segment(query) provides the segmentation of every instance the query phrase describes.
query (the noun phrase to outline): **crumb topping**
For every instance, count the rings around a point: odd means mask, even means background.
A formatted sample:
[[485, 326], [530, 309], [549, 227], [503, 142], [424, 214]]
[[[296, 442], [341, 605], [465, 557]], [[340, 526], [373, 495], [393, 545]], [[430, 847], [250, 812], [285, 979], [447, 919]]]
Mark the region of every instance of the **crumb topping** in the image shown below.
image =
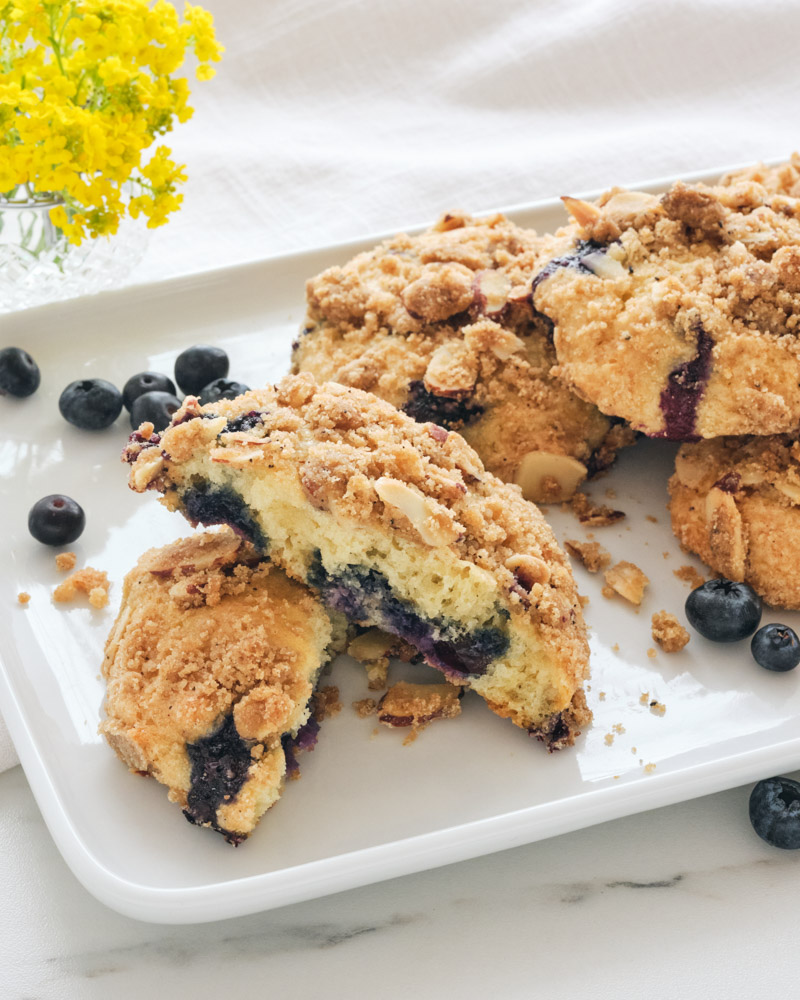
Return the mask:
[[652, 614], [652, 636], [665, 652], [670, 653], [679, 651], [685, 647], [690, 638], [689, 632], [681, 625], [676, 616], [664, 610]]
[[611, 555], [596, 541], [584, 542], [573, 539], [567, 539], [563, 544], [570, 554], [575, 556], [589, 572], [596, 573], [608, 567], [611, 561]]
[[105, 607], [108, 602], [109, 581], [106, 573], [90, 567], [86, 567], [74, 572], [55, 588], [53, 595], [53, 601], [60, 603], [72, 602], [81, 593], [86, 594], [92, 606], [99, 609]]
[[17, 596], [18, 603], [22, 605], [27, 605], [31, 599], [31, 595], [29, 593], [22, 591]]
[[57, 554], [55, 557], [55, 561], [57, 568], [61, 571], [69, 571], [75, 568], [76, 562], [76, 554], [70, 551]]

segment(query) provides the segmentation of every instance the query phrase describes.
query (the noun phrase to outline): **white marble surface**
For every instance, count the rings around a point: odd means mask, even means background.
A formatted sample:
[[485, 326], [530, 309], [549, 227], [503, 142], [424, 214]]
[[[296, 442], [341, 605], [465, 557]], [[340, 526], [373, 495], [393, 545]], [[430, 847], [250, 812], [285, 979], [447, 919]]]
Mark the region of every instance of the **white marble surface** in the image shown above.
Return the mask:
[[[283, 0], [259, 5], [236, 0], [208, 0], [229, 51], [216, 82], [197, 90], [195, 119], [169, 139], [191, 176], [182, 213], [155, 237], [135, 279], [150, 280], [424, 221], [453, 206], [478, 211], [603, 185], [779, 155], [798, 147], [796, 50], [800, 6], [789, 1], [701, 0], [660, 4], [581, 0], [463, 0], [458, 4]], [[485, 998], [743, 998], [797, 995], [796, 922], [800, 854], [771, 850], [753, 835], [747, 817], [746, 787], [473, 861], [253, 917], [193, 927], [161, 927], [133, 922], [104, 908], [76, 882], [53, 846], [19, 766], [0, 776], [0, 999], [92, 998], [276, 996]]]
[[127, 1000], [144, 996], [210, 998], [256, 995], [286, 998], [320, 996], [330, 1000], [376, 997], [386, 1000], [414, 995], [441, 1000], [538, 997], [655, 1000], [797, 996], [796, 925], [800, 856], [767, 848], [753, 833], [747, 819], [747, 788], [737, 789], [483, 858], [251, 917], [188, 927], [147, 925], [119, 916], [98, 903], [76, 882], [53, 846], [19, 767], [0, 776], [0, 997], [18, 1000]]

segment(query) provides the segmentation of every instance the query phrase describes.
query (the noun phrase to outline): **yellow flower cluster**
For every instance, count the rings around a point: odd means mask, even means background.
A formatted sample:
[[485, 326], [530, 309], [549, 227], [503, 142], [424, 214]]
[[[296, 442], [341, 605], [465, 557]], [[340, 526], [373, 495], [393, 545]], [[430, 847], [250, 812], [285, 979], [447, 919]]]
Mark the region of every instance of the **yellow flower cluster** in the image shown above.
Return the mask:
[[72, 242], [115, 232], [122, 215], [145, 216], [150, 227], [162, 225], [183, 200], [177, 188], [186, 178], [182, 167], [171, 160], [171, 150], [162, 144], [146, 154], [157, 138], [192, 116], [187, 79], [177, 75], [190, 49], [196, 54], [198, 80], [210, 79], [224, 50], [216, 41], [212, 15], [199, 6], [185, 5], [183, 19], [168, 0], [0, 0], [0, 200], [18, 198], [20, 190], [54, 196], [62, 203], [50, 211], [52, 220]]

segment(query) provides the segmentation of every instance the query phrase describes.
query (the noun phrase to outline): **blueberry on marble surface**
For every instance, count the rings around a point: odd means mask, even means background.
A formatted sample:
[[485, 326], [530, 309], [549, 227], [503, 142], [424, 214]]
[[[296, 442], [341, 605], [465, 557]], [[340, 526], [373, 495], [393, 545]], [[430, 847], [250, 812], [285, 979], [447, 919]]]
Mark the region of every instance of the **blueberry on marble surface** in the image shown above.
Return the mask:
[[205, 385], [200, 391], [198, 397], [201, 405], [213, 403], [223, 399], [233, 399], [242, 394], [249, 391], [249, 387], [239, 382], [226, 379], [227, 378], [218, 378]]
[[28, 517], [28, 528], [31, 535], [38, 541], [47, 545], [57, 546], [71, 544], [82, 534], [85, 526], [85, 513], [76, 501], [65, 495], [54, 494], [43, 497], [31, 507]]
[[752, 791], [749, 802], [749, 814], [752, 825], [756, 833], [771, 846], [791, 850], [800, 848], [800, 783], [787, 777], [774, 777], [759, 781]]
[[227, 376], [229, 369], [229, 359], [227, 353], [221, 349], [213, 346], [197, 345], [184, 350], [176, 359], [174, 372], [175, 380], [182, 391], [187, 394], [197, 395], [203, 387], [208, 385], [213, 380]]
[[718, 642], [734, 642], [745, 638], [753, 633], [761, 620], [762, 608], [761, 599], [748, 584], [720, 578], [708, 581], [691, 592], [686, 600], [685, 611], [690, 624], [705, 638]]
[[765, 669], [778, 672], [784, 672], [794, 669], [800, 662], [800, 642], [795, 631], [786, 625], [772, 623], [764, 626], [757, 631], [751, 641], [751, 651], [756, 662]]
[[122, 391], [123, 404], [130, 413], [134, 401], [143, 394], [158, 391], [168, 393], [174, 396], [176, 392], [175, 384], [169, 377], [161, 373], [149, 371], [144, 371], [131, 376], [125, 384]]
[[30, 355], [21, 348], [13, 347], [8, 347], [0, 350], [0, 395], [7, 394], [21, 398], [27, 397], [36, 391], [39, 386], [41, 379], [39, 367]]
[[130, 411], [130, 418], [131, 426], [135, 430], [144, 422], [151, 422], [157, 431], [162, 431], [169, 425], [175, 412], [180, 408], [181, 402], [173, 393], [166, 391], [150, 391], [136, 397]]
[[100, 430], [109, 426], [118, 418], [123, 406], [122, 395], [116, 387], [108, 381], [97, 378], [89, 378], [73, 381], [63, 391], [59, 399], [59, 409], [64, 419], [75, 426], [87, 430]]

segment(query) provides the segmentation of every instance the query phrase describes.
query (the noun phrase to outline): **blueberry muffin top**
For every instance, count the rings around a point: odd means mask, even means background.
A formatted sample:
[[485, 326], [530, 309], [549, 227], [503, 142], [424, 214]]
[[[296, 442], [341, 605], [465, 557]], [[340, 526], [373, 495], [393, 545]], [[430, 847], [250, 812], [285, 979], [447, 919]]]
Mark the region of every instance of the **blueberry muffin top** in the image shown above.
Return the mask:
[[549, 322], [535, 312], [531, 302], [531, 279], [542, 264], [548, 241], [498, 215], [483, 220], [452, 212], [422, 234], [397, 236], [307, 281], [307, 316], [293, 353], [294, 371], [309, 371], [320, 381], [331, 380], [375, 393], [421, 421], [433, 421], [449, 429], [459, 429], [481, 456], [487, 468], [508, 481], [519, 481], [531, 500], [564, 499], [573, 491], [566, 483], [549, 485], [551, 492], [527, 489], [532, 476], [518, 477], [521, 462], [531, 451], [570, 456], [585, 467], [578, 479], [610, 464], [618, 447], [630, 441], [619, 427], [549, 374], [557, 359], [551, 343]]
[[790, 431], [800, 422], [800, 199], [750, 178], [732, 178], [715, 187], [678, 182], [660, 197], [615, 188], [593, 203], [564, 199], [575, 223], [556, 234], [552, 259], [533, 280], [534, 304], [553, 321], [559, 373], [605, 413], [621, 416], [647, 435], [683, 440], [743, 433], [766, 434]]

